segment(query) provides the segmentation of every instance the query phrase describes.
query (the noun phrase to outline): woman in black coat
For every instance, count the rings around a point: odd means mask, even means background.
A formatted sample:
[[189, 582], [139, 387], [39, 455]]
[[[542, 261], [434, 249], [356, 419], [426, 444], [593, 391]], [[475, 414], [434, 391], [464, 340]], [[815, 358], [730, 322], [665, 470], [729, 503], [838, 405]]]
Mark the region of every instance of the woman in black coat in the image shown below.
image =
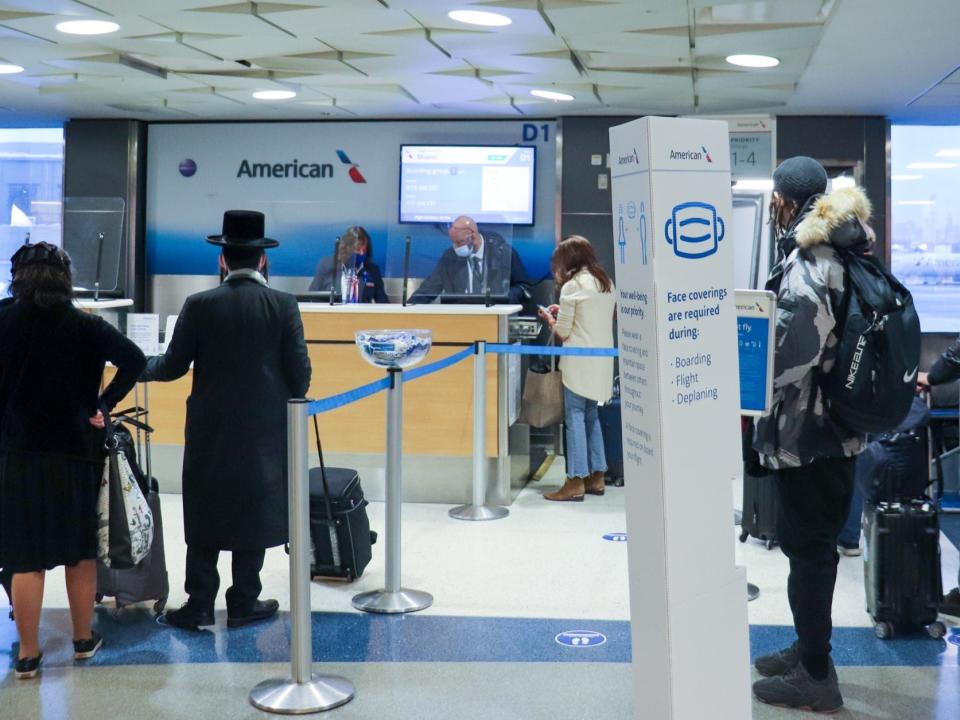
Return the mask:
[[[361, 226], [351, 226], [342, 236], [338, 256], [339, 266], [333, 292], [346, 296], [342, 285], [343, 274], [347, 268], [355, 269], [358, 280], [357, 303], [389, 303], [385, 290], [381, 270], [372, 260], [373, 253], [372, 242], [366, 230]], [[309, 287], [309, 291], [329, 291], [332, 279], [333, 258], [325, 257], [319, 262], [315, 275]]]
[[[36, 676], [42, 659], [37, 637], [46, 570], [64, 565], [73, 627], [75, 659], [92, 658], [103, 642], [91, 626], [97, 578], [97, 499], [104, 463], [104, 419], [99, 407], [110, 409], [130, 391], [146, 362], [138, 347], [102, 319], [73, 307], [70, 259], [64, 251], [46, 243], [24, 246], [13, 256], [13, 302], [0, 312], [0, 565], [13, 573], [13, 604], [20, 642], [15, 674], [21, 679]], [[111, 384], [100, 394], [101, 375], [108, 360], [119, 368]]]

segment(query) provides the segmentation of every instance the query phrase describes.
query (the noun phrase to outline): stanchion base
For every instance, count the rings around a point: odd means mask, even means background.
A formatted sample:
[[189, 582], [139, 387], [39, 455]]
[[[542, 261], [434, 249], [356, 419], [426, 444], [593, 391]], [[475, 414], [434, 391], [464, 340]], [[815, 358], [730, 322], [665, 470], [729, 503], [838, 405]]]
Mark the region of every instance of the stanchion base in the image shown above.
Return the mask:
[[747, 592], [748, 602], [752, 602], [758, 598], [760, 594], [760, 591], [759, 587], [751, 583], [747, 583]]
[[450, 517], [458, 520], [479, 521], [494, 520], [503, 518], [509, 516], [509, 509], [501, 506], [488, 507], [488, 506], [464, 505], [452, 508], [448, 513]]
[[351, 602], [354, 608], [367, 612], [386, 614], [399, 614], [419, 611], [429, 607], [433, 604], [433, 596], [425, 592], [401, 588], [398, 592], [391, 592], [384, 590], [372, 591], [355, 595]]
[[311, 675], [311, 679], [307, 683], [299, 684], [288, 678], [275, 678], [259, 683], [250, 693], [249, 700], [254, 707], [267, 712], [290, 715], [310, 714], [328, 710], [344, 705], [354, 699], [355, 689], [352, 683], [344, 677], [329, 675]]

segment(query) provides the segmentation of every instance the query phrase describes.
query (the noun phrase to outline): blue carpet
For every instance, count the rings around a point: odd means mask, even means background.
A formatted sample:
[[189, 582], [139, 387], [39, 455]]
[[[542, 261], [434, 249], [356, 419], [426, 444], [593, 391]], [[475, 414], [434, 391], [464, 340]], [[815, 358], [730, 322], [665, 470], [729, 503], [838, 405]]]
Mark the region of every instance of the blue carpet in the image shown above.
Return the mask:
[[[458, 617], [421, 615], [393, 616], [348, 613], [313, 613], [313, 658], [319, 662], [562, 662], [627, 663], [631, 660], [630, 623], [623, 621]], [[289, 615], [283, 614], [268, 623], [227, 631], [223, 613], [212, 630], [193, 632], [159, 626], [148, 611], [129, 607], [117, 615], [101, 607], [96, 624], [106, 641], [103, 649], [88, 665], [96, 666], [163, 664], [288, 662], [289, 658]], [[920, 635], [880, 642], [869, 628], [837, 628], [833, 638], [835, 664], [842, 666], [898, 666], [959, 667], [960, 629], [953, 629], [947, 640], [936, 641]], [[73, 664], [68, 610], [45, 610], [41, 625], [47, 666]], [[793, 629], [785, 626], [752, 626], [750, 630], [751, 652], [754, 657], [788, 646], [794, 640]], [[608, 638], [603, 645], [571, 648], [556, 642], [557, 635], [566, 631], [597, 631]], [[5, 619], [0, 620], [0, 655], [13, 662], [16, 633], [13, 623]], [[705, 642], [709, 642], [709, 631], [704, 631]]]

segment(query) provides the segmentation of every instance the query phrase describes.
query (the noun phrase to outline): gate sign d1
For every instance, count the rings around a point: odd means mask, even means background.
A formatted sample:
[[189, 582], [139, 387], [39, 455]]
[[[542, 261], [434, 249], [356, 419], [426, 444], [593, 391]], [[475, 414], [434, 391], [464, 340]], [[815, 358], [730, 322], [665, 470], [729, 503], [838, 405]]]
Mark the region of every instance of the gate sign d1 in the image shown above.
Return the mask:
[[555, 641], [559, 644], [569, 647], [579, 648], [592, 647], [596, 647], [605, 644], [607, 640], [606, 636], [601, 633], [593, 631], [567, 631], [559, 634], [555, 637]]

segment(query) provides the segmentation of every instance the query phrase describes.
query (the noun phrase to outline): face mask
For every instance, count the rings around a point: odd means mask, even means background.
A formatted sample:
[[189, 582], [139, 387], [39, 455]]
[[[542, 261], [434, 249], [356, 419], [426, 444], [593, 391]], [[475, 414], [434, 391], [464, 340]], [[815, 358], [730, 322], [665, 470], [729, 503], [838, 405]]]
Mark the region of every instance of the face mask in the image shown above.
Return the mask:
[[454, 246], [454, 251], [456, 255], [462, 258], [469, 257], [472, 252], [472, 247], [469, 243], [462, 245], [458, 246]]

